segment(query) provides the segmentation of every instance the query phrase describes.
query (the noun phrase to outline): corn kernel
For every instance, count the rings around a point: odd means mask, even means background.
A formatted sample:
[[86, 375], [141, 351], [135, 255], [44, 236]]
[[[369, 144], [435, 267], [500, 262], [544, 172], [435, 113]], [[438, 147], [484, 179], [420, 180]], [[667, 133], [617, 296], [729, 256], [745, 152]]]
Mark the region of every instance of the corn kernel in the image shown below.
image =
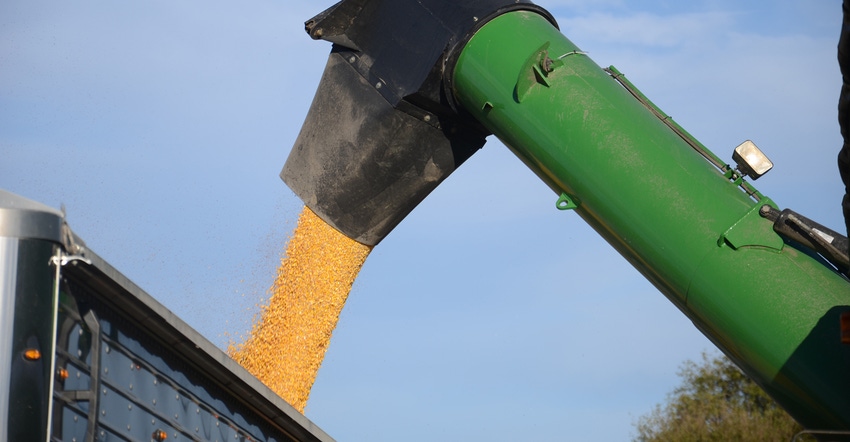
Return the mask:
[[270, 293], [268, 304], [263, 307], [259, 320], [255, 322], [248, 338], [237, 347], [229, 350], [230, 356], [295, 408], [303, 413], [307, 400], [328, 346], [331, 336], [354, 281], [372, 248], [350, 239], [323, 221], [305, 206], [289, 242]]

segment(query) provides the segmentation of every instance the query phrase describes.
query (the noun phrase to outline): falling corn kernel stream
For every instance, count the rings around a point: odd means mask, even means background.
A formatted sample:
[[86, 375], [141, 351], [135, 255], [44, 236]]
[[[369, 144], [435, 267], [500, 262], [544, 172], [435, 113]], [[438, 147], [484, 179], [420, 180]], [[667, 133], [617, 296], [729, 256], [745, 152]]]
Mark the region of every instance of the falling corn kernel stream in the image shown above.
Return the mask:
[[293, 232], [270, 292], [269, 303], [265, 305], [248, 338], [240, 345], [230, 350], [230, 356], [295, 408], [303, 413], [311, 389], [329, 344], [331, 336], [354, 281], [372, 248], [350, 239], [323, 221], [309, 209], [305, 207]]

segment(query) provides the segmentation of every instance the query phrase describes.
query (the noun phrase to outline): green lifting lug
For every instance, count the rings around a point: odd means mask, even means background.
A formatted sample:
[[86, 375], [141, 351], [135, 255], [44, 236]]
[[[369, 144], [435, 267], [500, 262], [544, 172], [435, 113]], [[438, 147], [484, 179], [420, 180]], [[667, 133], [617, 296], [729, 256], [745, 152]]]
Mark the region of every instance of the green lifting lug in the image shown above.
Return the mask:
[[565, 193], [562, 193], [556, 203], [556, 208], [560, 210], [570, 210], [577, 209], [578, 205], [576, 200]]

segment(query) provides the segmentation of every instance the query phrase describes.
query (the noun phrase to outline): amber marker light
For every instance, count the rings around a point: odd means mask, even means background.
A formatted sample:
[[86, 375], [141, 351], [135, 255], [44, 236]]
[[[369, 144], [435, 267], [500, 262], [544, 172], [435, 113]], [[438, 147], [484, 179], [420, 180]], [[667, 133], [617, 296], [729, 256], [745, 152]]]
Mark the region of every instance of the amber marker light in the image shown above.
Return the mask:
[[69, 373], [67, 369], [63, 368], [59, 368], [57, 371], [57, 376], [59, 380], [64, 382], [69, 376]]
[[41, 358], [41, 354], [39, 350], [37, 349], [26, 349], [23, 353], [24, 360], [25, 359], [29, 361], [36, 361], [40, 359]]
[[843, 312], [840, 316], [840, 320], [841, 344], [850, 344], [850, 312]]
[[152, 439], [158, 442], [161, 442], [167, 439], [167, 433], [164, 431], [160, 429], [154, 431], [152, 435]]

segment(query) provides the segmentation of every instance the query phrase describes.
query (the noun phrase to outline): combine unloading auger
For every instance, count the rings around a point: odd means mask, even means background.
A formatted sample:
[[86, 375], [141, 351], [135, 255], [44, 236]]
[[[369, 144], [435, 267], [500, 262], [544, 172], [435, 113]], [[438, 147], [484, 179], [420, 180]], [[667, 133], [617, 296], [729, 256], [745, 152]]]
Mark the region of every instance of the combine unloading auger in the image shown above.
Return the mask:
[[555, 192], [557, 209], [574, 210], [628, 260], [724, 352], [809, 430], [850, 431], [850, 345], [842, 343], [842, 333], [850, 333], [850, 285], [842, 274], [848, 267], [846, 238], [777, 205], [744, 180], [746, 175], [754, 179], [771, 167], [750, 143], [742, 144], [736, 154], [737, 168], [728, 166], [651, 103], [614, 68], [602, 69], [559, 32], [551, 15], [534, 4], [501, 0], [450, 2], [435, 0], [345, 0], [306, 23], [309, 35], [335, 43], [306, 123], [280, 176], [316, 214], [348, 236], [369, 245], [377, 244], [434, 188], [494, 134]]

